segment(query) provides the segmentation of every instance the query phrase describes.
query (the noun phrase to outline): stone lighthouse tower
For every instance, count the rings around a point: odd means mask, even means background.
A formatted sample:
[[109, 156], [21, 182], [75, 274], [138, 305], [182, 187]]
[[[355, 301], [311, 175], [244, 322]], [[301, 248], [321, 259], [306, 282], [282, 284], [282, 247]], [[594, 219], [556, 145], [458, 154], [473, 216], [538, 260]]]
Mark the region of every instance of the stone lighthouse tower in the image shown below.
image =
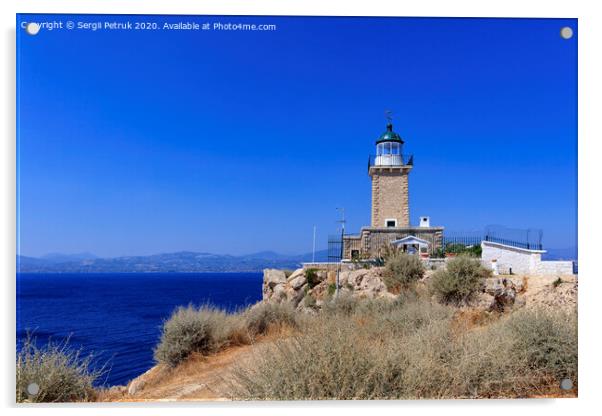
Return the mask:
[[410, 227], [408, 176], [413, 166], [413, 157], [404, 155], [403, 150], [404, 141], [393, 129], [393, 125], [389, 119], [385, 132], [376, 140], [376, 155], [370, 157], [368, 170], [372, 183], [372, 194], [371, 227], [378, 228], [384, 227], [389, 228]]
[[371, 225], [367, 227], [362, 227], [359, 233], [344, 235], [342, 240], [343, 244], [342, 256], [343, 260], [382, 258], [383, 250], [392, 245], [398, 247], [405, 252], [418, 253], [423, 257], [427, 257], [433, 254], [442, 247], [444, 227], [438, 226], [431, 226], [429, 217], [421, 217], [419, 225], [415, 226], [410, 225], [409, 194], [409, 174], [413, 167], [413, 156], [404, 153], [403, 147], [404, 141], [394, 130], [389, 117], [385, 132], [376, 141], [376, 154], [369, 157], [368, 172], [371, 179], [372, 193], [371, 218]]

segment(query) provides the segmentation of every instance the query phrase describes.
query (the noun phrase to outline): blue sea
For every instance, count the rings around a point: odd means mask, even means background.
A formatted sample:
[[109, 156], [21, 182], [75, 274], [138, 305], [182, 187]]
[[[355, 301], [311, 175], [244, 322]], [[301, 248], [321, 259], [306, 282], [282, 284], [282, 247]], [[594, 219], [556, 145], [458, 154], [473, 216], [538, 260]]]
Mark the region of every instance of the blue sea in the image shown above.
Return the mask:
[[33, 331], [39, 345], [50, 339], [61, 342], [70, 336], [69, 345], [82, 351], [85, 355], [93, 354], [95, 366], [109, 365], [100, 383], [108, 386], [125, 384], [153, 366], [153, 349], [159, 340], [162, 322], [167, 319], [175, 308], [181, 305], [209, 303], [231, 311], [253, 304], [261, 299], [262, 273], [73, 273], [23, 273], [17, 275], [17, 343], [21, 341], [29, 331]]

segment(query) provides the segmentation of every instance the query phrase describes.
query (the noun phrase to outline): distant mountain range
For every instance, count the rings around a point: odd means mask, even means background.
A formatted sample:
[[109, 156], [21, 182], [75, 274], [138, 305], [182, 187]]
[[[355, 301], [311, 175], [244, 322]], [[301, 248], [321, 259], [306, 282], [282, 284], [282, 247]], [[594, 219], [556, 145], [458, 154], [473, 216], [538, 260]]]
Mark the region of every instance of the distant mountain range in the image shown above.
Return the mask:
[[[212, 254], [212, 253], [181, 251], [183, 252], [167, 253], [144, 256], [127, 256], [111, 258], [101, 258], [89, 253], [64, 254], [58, 253], [53, 253], [40, 257], [17, 256], [17, 271], [22, 272], [73, 272], [77, 273], [86, 272], [258, 272], [266, 268], [294, 269], [299, 267], [303, 262], [310, 262], [312, 258], [312, 253], [297, 255], [290, 255], [282, 254], [271, 251], [264, 251], [240, 256]], [[577, 247], [571, 247], [562, 249], [547, 249], [547, 253], [542, 256], [544, 260], [577, 260]], [[315, 253], [315, 261], [327, 261], [328, 250], [320, 250]]]
[[[173, 253], [167, 253], [145, 256], [127, 256], [111, 258], [100, 258], [90, 253], [66, 254], [54, 253], [39, 257], [17, 256], [17, 271], [22, 272], [72, 272], [76, 273], [89, 272], [257, 272], [267, 268], [294, 269], [300, 267], [302, 262], [308, 262], [312, 260], [312, 253], [297, 255], [288, 255], [267, 251], [239, 256], [184, 251]], [[327, 249], [315, 252], [315, 261], [327, 261]]]

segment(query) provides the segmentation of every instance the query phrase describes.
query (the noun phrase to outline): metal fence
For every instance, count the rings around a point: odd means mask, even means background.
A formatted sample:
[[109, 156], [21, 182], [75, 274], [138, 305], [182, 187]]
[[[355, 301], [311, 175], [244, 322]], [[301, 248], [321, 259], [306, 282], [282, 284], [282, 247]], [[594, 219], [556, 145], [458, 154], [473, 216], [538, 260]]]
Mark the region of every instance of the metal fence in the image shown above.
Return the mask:
[[454, 244], [460, 244], [466, 246], [480, 245], [482, 241], [486, 241], [498, 243], [514, 247], [535, 250], [542, 250], [543, 246], [542, 242], [543, 232], [539, 229], [517, 229], [496, 225], [491, 225], [486, 227], [484, 231], [466, 231], [462, 232], [458, 231], [444, 232], [443, 243], [444, 248]]
[[533, 250], [542, 250], [543, 248], [542, 242], [543, 232], [541, 229], [515, 229], [497, 225], [486, 226], [484, 240], [521, 248]]
[[342, 258], [343, 243], [341, 234], [336, 235], [329, 235], [328, 240], [328, 262], [340, 262]]
[[465, 246], [475, 246], [480, 245], [484, 238], [484, 233], [481, 231], [462, 231], [464, 232], [453, 231], [449, 232], [445, 231], [444, 233], [442, 243], [444, 249], [450, 245], [458, 244]]
[[[449, 246], [460, 245], [465, 247], [476, 246], [480, 246], [482, 241], [486, 241], [498, 243], [514, 247], [535, 250], [543, 250], [542, 240], [543, 232], [539, 229], [516, 229], [495, 225], [490, 225], [483, 230], [461, 231], [444, 231], [443, 235], [440, 255], [449, 250], [453, 252], [454, 248]], [[340, 262], [343, 257], [343, 251], [344, 247], [342, 234], [334, 234], [328, 236], [328, 262]], [[361, 241], [358, 240], [347, 239], [347, 249], [346, 255], [352, 255], [354, 251], [362, 252]], [[377, 245], [383, 245], [386, 241], [372, 241]], [[350, 236], [347, 233], [345, 237]]]

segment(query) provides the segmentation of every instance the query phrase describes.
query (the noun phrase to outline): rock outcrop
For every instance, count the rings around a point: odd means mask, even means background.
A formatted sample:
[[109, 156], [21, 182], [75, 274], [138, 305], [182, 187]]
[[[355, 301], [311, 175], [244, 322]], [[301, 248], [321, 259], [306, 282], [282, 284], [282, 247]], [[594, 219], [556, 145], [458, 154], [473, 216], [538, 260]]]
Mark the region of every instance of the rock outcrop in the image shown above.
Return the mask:
[[[284, 271], [272, 269], [264, 269], [263, 300], [273, 302], [289, 302], [301, 309], [309, 307], [319, 307], [324, 300], [334, 293], [336, 281], [336, 271], [312, 270], [297, 269], [287, 277]], [[387, 298], [392, 299], [396, 296], [388, 292], [382, 277], [382, 268], [376, 267], [371, 269], [345, 270], [340, 272], [339, 277], [340, 292], [350, 293], [354, 296], [368, 298]], [[301, 302], [306, 298], [306, 302]]]
[[[577, 282], [574, 276], [563, 277], [556, 285], [557, 276], [522, 276], [511, 275], [491, 277], [483, 280], [482, 290], [470, 304], [465, 306], [486, 310], [502, 312], [509, 309], [525, 306], [536, 306], [575, 307], [577, 295]], [[336, 271], [298, 269], [287, 275], [283, 270], [267, 269], [264, 271], [263, 300], [270, 302], [290, 302], [300, 310], [311, 311], [320, 307], [322, 303], [334, 294], [336, 279]], [[368, 269], [342, 270], [339, 276], [339, 291], [357, 297], [373, 299], [378, 298], [395, 299], [396, 295], [388, 291], [383, 279], [384, 267], [373, 267]], [[420, 283], [423, 287], [428, 285], [432, 273], [427, 272]]]
[[[488, 309], [502, 311], [511, 306], [513, 306], [517, 298], [517, 294], [521, 291], [523, 286], [522, 279], [514, 278], [516, 279], [504, 278], [487, 278], [484, 283], [484, 294], [489, 295], [491, 302]], [[484, 297], [486, 296], [481, 296], [481, 301]]]

